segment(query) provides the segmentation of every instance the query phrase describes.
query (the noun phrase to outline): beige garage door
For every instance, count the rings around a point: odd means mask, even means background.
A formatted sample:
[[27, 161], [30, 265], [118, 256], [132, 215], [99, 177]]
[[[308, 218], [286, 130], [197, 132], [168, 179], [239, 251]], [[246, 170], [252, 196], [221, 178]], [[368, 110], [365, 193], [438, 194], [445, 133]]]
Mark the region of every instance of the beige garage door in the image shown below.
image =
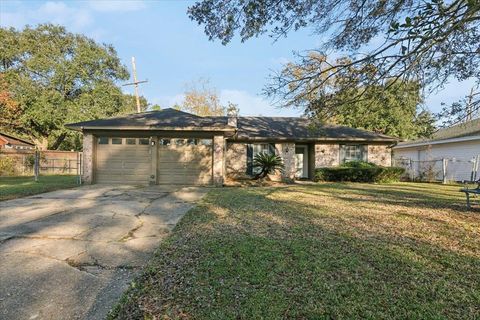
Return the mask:
[[148, 184], [149, 180], [151, 159], [149, 152], [150, 147], [148, 138], [127, 138], [105, 137], [97, 137], [95, 180], [97, 183], [124, 184]]
[[158, 145], [158, 162], [157, 175], [159, 184], [175, 184], [198, 185], [206, 185], [212, 183], [212, 139], [164, 139], [160, 138]]

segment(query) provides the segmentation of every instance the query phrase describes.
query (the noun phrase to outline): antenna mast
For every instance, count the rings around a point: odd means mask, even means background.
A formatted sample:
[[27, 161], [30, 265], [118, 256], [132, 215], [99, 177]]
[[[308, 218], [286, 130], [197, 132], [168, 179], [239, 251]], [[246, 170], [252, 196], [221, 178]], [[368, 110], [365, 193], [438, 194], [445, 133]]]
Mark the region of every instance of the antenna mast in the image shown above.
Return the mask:
[[137, 113], [140, 113], [141, 111], [140, 100], [138, 90], [138, 86], [139, 84], [148, 82], [148, 80], [146, 80], [138, 81], [137, 78], [136, 70], [135, 57], [132, 57], [132, 69], [133, 77], [134, 81], [130, 83], [125, 84], [122, 86], [126, 86], [133, 85], [135, 90], [136, 104], [137, 109]]

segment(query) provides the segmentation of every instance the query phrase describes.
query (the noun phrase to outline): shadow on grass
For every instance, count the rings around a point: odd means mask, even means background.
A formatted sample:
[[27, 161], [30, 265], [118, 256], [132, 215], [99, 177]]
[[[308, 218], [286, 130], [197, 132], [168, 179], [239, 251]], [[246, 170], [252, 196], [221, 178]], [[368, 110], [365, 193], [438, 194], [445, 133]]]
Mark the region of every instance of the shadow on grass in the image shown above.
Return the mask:
[[[434, 226], [432, 221], [421, 221], [423, 225], [433, 232], [432, 237], [440, 236], [447, 237], [438, 244], [401, 228], [385, 232], [371, 225], [377, 219], [366, 212], [362, 216], [352, 218], [348, 212], [351, 202], [342, 198], [336, 199], [344, 205], [335, 210], [327, 204], [309, 203], [308, 196], [320, 197], [319, 192], [331, 196], [339, 189], [371, 196], [376, 195], [375, 191], [349, 185], [322, 185], [309, 187], [232, 189], [214, 191], [177, 226], [172, 237], [160, 247], [143, 276], [135, 282], [135, 288], [129, 291], [111, 317], [121, 319], [140, 319], [151, 316], [161, 317], [208, 319], [243, 319], [264, 318], [273, 319], [296, 318], [300, 319], [337, 318], [448, 318], [457, 319], [474, 318], [480, 314], [480, 261], [475, 229], [456, 238], [454, 233], [434, 234], [445, 231]], [[412, 191], [387, 190], [384, 197], [398, 197], [421, 204], [427, 204], [434, 201], [435, 196], [423, 200]], [[398, 204], [396, 199], [387, 199], [385, 205]], [[456, 206], [442, 200], [448, 208], [455, 211]], [[360, 226], [354, 218], [364, 219]], [[477, 218], [473, 227], [478, 227], [480, 222]], [[414, 208], [416, 204], [405, 204], [409, 208]], [[442, 208], [440, 204], [426, 208]], [[305, 193], [304, 199], [296, 193]], [[421, 230], [422, 226], [415, 226], [416, 231]]]

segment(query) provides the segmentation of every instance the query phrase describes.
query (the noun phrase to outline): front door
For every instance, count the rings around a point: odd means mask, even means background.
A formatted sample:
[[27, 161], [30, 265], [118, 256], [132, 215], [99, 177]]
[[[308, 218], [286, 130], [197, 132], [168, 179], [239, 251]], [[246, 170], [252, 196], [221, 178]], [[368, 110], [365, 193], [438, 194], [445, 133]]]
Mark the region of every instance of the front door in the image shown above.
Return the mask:
[[295, 148], [295, 155], [296, 177], [298, 178], [308, 178], [308, 147], [304, 145], [297, 145]]

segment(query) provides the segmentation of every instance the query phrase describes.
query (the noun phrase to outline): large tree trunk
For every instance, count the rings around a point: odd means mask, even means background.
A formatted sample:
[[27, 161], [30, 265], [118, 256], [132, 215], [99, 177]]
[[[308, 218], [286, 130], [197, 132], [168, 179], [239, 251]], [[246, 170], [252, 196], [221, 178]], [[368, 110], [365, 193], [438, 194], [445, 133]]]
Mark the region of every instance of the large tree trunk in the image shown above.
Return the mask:
[[60, 145], [65, 139], [67, 135], [66, 133], [62, 133], [56, 140], [52, 146], [51, 149], [53, 150], [57, 150]]

